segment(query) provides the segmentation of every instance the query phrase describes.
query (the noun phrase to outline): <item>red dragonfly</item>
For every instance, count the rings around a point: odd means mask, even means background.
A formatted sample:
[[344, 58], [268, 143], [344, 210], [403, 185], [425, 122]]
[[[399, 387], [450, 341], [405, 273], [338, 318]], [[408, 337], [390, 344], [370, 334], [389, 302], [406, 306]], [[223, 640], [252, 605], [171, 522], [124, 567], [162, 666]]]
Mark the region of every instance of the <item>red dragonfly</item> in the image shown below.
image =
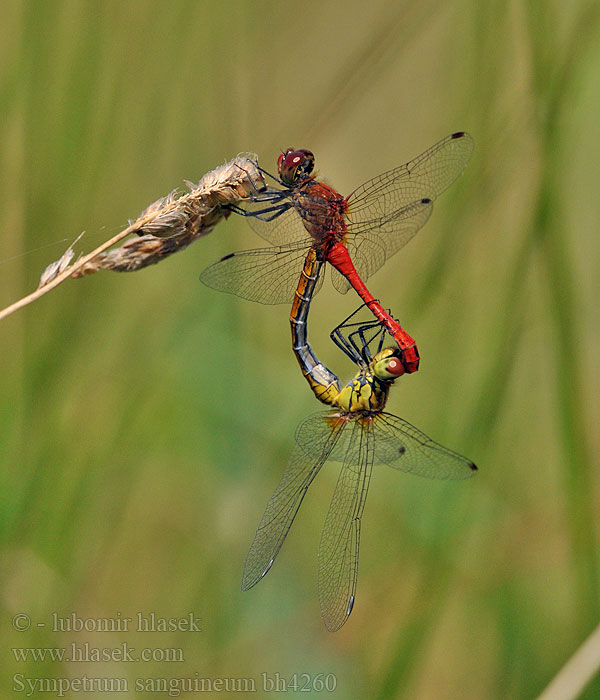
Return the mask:
[[[418, 370], [419, 356], [415, 341], [385, 310], [363, 282], [381, 267], [386, 259], [402, 248], [427, 221], [432, 212], [433, 200], [452, 184], [465, 168], [473, 149], [473, 140], [466, 132], [457, 132], [445, 138], [408, 163], [367, 181], [346, 198], [313, 175], [314, 157], [312, 151], [287, 149], [278, 159], [278, 178], [259, 168], [261, 172], [274, 180], [279, 188], [265, 186], [250, 196], [251, 209], [228, 205], [231, 211], [247, 217], [254, 230], [274, 246], [229, 254], [205, 270], [200, 278], [207, 286], [268, 305], [292, 301], [307, 251], [314, 250], [318, 260], [328, 262], [333, 266], [332, 281], [338, 291], [345, 293], [351, 285], [377, 319], [397, 342], [403, 354], [403, 365], [406, 373]], [[320, 288], [323, 279], [320, 275], [314, 293]]]

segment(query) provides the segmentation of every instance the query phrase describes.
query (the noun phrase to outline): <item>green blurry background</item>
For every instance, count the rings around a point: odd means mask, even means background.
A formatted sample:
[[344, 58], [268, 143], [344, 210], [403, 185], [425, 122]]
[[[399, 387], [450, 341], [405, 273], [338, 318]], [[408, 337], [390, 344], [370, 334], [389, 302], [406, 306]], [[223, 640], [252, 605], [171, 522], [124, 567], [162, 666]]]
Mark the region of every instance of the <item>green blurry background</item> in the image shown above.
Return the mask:
[[[336, 693], [304, 693], [304, 697], [446, 699], [533, 698], [541, 691], [600, 619], [598, 530], [599, 310], [600, 11], [597, 2], [301, 2], [3, 1], [0, 31], [0, 306], [34, 289], [40, 273], [84, 229], [83, 249], [90, 250], [135, 218], [147, 204], [244, 151], [255, 151], [270, 170], [280, 150], [291, 146], [313, 149], [321, 175], [342, 192], [413, 157], [452, 131], [468, 130], [477, 144], [464, 176], [438, 201], [432, 220], [411, 244], [372, 278], [370, 286], [419, 342], [422, 371], [397, 383], [388, 408], [480, 465], [473, 480], [443, 485], [380, 468], [374, 472], [364, 520], [357, 604], [348, 624], [332, 636], [320, 622], [316, 589], [316, 556], [320, 530], [339, 468], [329, 463], [313, 485], [272, 572], [251, 592], [240, 592], [241, 568], [256, 525], [285, 465], [298, 421], [317, 408], [289, 348], [288, 308], [260, 306], [209, 290], [197, 280], [202, 268], [232, 250], [263, 245], [242, 220], [231, 218], [185, 252], [136, 274], [103, 273], [69, 282], [0, 324], [2, 516], [2, 697], [12, 697], [13, 673], [31, 677], [152, 677], [254, 678], [259, 689], [261, 675], [336, 674]], [[185, 652], [181, 663], [69, 663], [15, 661], [10, 647], [61, 647], [74, 642], [103, 647], [179, 647]], [[138, 611], [176, 618], [192, 611], [202, 619], [202, 633], [58, 633], [51, 630], [51, 614], [93, 617], [135, 616]], [[318, 355], [343, 378], [354, 369], [330, 343], [327, 332], [358, 305], [355, 295], [339, 296], [328, 281], [312, 307], [310, 339]], [[29, 632], [13, 631], [10, 619], [21, 611], [32, 616]], [[598, 680], [581, 697], [600, 697]], [[167, 697], [131, 690], [127, 697]]]

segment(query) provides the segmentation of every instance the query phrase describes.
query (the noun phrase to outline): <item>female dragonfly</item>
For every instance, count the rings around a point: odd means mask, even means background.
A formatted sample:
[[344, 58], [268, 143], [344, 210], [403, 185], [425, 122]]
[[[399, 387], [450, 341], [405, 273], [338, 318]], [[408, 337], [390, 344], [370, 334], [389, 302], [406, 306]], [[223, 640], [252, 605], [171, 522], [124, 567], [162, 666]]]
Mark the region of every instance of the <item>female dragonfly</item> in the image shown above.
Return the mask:
[[471, 461], [434, 441], [404, 420], [384, 411], [390, 389], [396, 378], [404, 372], [399, 348], [383, 348], [386, 331], [381, 322], [350, 322], [353, 315], [334, 329], [331, 335], [337, 346], [358, 365], [358, 373], [342, 388], [336, 375], [318, 361], [307, 340], [306, 319], [311, 297], [311, 287], [316, 281], [308, 264], [302, 274], [307, 283], [304, 292], [296, 294], [297, 313], [292, 313], [291, 320], [294, 351], [304, 374], [317, 398], [329, 406], [329, 410], [309, 416], [296, 429], [296, 443], [283, 475], [268, 503], [246, 558], [242, 581], [242, 590], [250, 589], [269, 571], [284, 541], [308, 488], [326, 461], [340, 462], [342, 467], [321, 535], [318, 560], [318, 585], [321, 614], [328, 630], [335, 631], [345, 623], [353, 608], [356, 591], [361, 521], [373, 465], [380, 464], [420, 476], [441, 479], [463, 479], [471, 476], [478, 469]]
[[367, 181], [346, 198], [313, 175], [314, 157], [312, 151], [287, 149], [278, 159], [278, 179], [261, 170], [278, 184], [278, 188], [265, 187], [250, 196], [254, 208], [246, 209], [229, 205], [230, 210], [247, 217], [256, 232], [271, 243], [273, 247], [238, 252], [226, 256], [203, 272], [200, 279], [210, 287], [266, 304], [286, 303], [292, 299], [298, 274], [308, 251], [312, 250], [320, 261], [331, 263], [334, 286], [343, 293], [352, 285], [371, 311], [398, 343], [406, 372], [418, 370], [419, 357], [415, 342], [385, 310], [367, 289], [363, 282], [381, 267], [387, 258], [403, 247], [425, 223], [431, 214], [433, 202], [463, 171], [473, 151], [473, 139], [465, 132], [457, 132], [442, 140], [408, 163]]

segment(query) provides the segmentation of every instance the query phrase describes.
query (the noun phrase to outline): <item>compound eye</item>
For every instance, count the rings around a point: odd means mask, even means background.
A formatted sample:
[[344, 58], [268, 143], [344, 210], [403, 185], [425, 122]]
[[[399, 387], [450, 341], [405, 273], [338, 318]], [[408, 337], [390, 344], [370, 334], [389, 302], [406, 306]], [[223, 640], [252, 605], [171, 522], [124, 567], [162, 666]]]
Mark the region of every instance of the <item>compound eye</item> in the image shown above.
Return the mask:
[[289, 170], [295, 169], [301, 164], [304, 159], [304, 154], [300, 151], [294, 151], [288, 150], [284, 155], [284, 167]]
[[278, 156], [277, 164], [278, 166], [278, 170], [281, 170], [282, 166], [284, 166], [284, 165], [289, 154], [293, 152], [293, 149], [289, 148], [288, 148]]
[[387, 372], [392, 375], [396, 377], [396, 376], [400, 376], [405, 372], [404, 367], [401, 362], [399, 358], [391, 357], [387, 365]]
[[390, 382], [401, 376], [406, 372], [400, 356], [396, 354], [392, 347], [382, 351], [375, 356], [373, 363], [373, 370], [376, 377], [380, 380]]

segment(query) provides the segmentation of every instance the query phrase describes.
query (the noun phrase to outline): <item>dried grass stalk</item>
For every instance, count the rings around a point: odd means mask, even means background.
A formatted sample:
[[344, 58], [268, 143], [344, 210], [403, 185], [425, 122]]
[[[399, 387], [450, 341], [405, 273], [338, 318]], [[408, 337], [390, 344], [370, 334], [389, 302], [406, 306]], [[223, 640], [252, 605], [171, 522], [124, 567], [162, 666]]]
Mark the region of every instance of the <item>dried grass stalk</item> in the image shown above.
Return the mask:
[[75, 254], [74, 251], [74, 245], [83, 237], [84, 233], [81, 233], [76, 239], [67, 249], [63, 255], [56, 261], [47, 266], [40, 278], [38, 289], [45, 286], [68, 268]]
[[130, 223], [138, 237], [129, 240], [120, 247], [97, 256], [73, 273], [72, 277], [79, 277], [105, 269], [117, 271], [133, 271], [156, 263], [208, 234], [220, 220], [227, 217], [230, 213], [221, 205], [246, 199], [254, 189], [263, 185], [262, 178], [256, 166], [257, 155], [244, 154], [206, 174], [197, 185], [186, 181], [191, 192], [181, 195], [174, 191], [148, 206], [136, 220]]
[[[184, 195], [174, 191], [147, 207], [137, 219], [130, 222], [128, 227], [90, 253], [71, 263], [74, 256], [73, 245], [69, 247], [60, 259], [48, 266], [42, 275], [38, 289], [32, 293], [0, 311], [0, 320], [31, 303], [70, 277], [78, 278], [105, 269], [120, 271], [132, 271], [154, 264], [211, 232], [216, 224], [230, 213], [223, 205], [236, 203], [247, 199], [256, 188], [260, 188], [264, 183], [253, 154], [243, 154], [205, 175], [197, 185], [186, 181], [190, 191]], [[132, 234], [136, 236], [115, 249], [107, 250]]]

